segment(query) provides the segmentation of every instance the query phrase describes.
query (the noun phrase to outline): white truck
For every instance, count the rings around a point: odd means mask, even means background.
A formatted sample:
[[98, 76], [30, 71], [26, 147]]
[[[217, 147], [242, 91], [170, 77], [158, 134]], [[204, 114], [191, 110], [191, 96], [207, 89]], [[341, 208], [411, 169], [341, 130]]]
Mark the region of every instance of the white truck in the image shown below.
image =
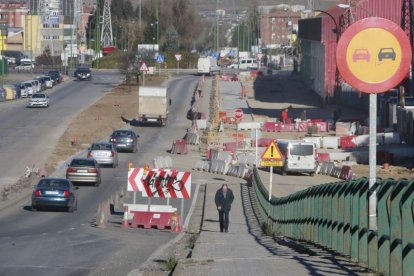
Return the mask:
[[139, 86], [139, 100], [138, 121], [142, 124], [155, 123], [161, 126], [165, 126], [167, 122], [168, 113], [170, 101], [168, 98], [168, 87], [156, 86]]
[[217, 61], [215, 58], [211, 57], [201, 57], [198, 59], [197, 70], [198, 74], [201, 75], [205, 74], [208, 75], [220, 74], [220, 67], [217, 63]]

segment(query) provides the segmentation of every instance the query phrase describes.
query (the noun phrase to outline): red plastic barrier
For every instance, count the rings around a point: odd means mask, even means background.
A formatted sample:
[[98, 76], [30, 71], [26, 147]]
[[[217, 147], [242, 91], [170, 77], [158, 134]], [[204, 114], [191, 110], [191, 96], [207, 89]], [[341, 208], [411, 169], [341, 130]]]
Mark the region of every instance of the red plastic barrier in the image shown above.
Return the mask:
[[321, 132], [328, 132], [329, 130], [328, 123], [326, 122], [320, 121], [322, 122], [317, 122], [316, 124], [318, 128], [318, 131]]
[[330, 162], [330, 157], [329, 153], [317, 153], [317, 154], [316, 158], [318, 163], [326, 162]]
[[172, 152], [174, 154], [188, 154], [188, 144], [186, 140], [182, 139], [181, 140], [177, 140], [173, 143]]
[[272, 122], [265, 122], [263, 125], [262, 130], [266, 132], [274, 132], [278, 131], [276, 129], [276, 123]]
[[340, 176], [339, 177], [340, 179], [347, 180], [351, 178], [352, 174], [352, 172], [351, 167], [347, 166], [343, 166], [341, 170]]
[[[266, 147], [270, 145], [272, 141], [275, 141], [275, 139], [271, 138], [259, 138], [258, 141], [258, 147]], [[252, 140], [251, 143], [251, 145], [253, 148], [256, 144], [256, 140]]]
[[302, 122], [298, 124], [298, 131], [301, 132], [307, 132], [308, 130], [308, 123], [306, 122]]
[[294, 132], [295, 130], [295, 125], [291, 124], [281, 124], [280, 128], [280, 132]]
[[346, 149], [355, 148], [357, 147], [356, 140], [356, 136], [350, 135], [352, 136], [346, 136], [340, 137], [340, 146], [342, 149]]
[[239, 143], [233, 142], [230, 142], [222, 144], [224, 145], [224, 151], [228, 151], [234, 153], [235, 153], [236, 149], [236, 144], [238, 144], [238, 149], [240, 149], [244, 147], [244, 142], [237, 142]]
[[319, 123], [324, 121], [321, 119], [311, 119], [310, 122], [313, 123]]
[[165, 229], [171, 229], [172, 225], [172, 217], [173, 213], [171, 212], [159, 212], [137, 211], [131, 211], [132, 214], [133, 212], [133, 217], [131, 225], [132, 228], [136, 228], [141, 227], [148, 229], [150, 228]]

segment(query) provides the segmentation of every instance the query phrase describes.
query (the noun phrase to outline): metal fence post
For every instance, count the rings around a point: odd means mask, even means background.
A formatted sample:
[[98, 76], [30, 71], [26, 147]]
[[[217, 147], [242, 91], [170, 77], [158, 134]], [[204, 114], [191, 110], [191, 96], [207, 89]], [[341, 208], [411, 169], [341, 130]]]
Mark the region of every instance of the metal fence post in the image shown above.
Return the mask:
[[414, 223], [413, 219], [414, 215], [414, 210], [413, 206], [414, 202], [414, 182], [412, 179], [408, 185], [402, 197], [401, 202], [402, 224], [402, 233], [403, 263], [403, 276], [413, 275], [414, 270]]
[[362, 265], [368, 265], [368, 233], [369, 225], [368, 206], [369, 202], [368, 195], [368, 191], [369, 185], [367, 181], [360, 187], [359, 194], [359, 234], [358, 249], [359, 253], [358, 260]]

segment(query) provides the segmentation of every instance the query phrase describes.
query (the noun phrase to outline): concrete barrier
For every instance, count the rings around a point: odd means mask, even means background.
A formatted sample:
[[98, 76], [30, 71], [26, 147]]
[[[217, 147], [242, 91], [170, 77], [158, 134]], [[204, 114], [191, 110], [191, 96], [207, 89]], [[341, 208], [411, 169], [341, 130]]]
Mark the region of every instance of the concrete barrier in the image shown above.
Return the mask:
[[203, 171], [210, 171], [210, 163], [209, 161], [205, 161], [199, 160], [201, 161], [197, 161], [193, 169]]
[[339, 137], [323, 137], [322, 140], [322, 147], [326, 149], [338, 149], [339, 145]]
[[256, 161], [256, 157], [255, 154], [237, 154], [237, 159], [239, 163], [247, 164], [250, 165], [254, 165]]
[[226, 162], [221, 160], [213, 160], [211, 161], [210, 172], [214, 173], [223, 174], [227, 174], [227, 172], [229, 168], [229, 163]]
[[302, 141], [314, 143], [316, 147], [317, 148], [321, 148], [322, 144], [322, 137], [306, 137], [302, 139], [304, 140]]
[[246, 130], [261, 129], [261, 124], [258, 122], [242, 122], [238, 124], [238, 130]]
[[187, 140], [188, 144], [193, 145], [199, 145], [200, 141], [200, 138], [198, 134], [197, 133], [193, 133], [187, 132], [186, 135], [185, 139]]

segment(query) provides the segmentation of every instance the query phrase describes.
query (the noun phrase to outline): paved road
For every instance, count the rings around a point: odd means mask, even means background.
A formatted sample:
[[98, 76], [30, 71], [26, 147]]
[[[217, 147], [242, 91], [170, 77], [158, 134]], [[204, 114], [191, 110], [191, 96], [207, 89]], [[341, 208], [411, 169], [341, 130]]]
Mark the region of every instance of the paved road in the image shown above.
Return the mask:
[[[123, 230], [114, 222], [109, 224], [108, 229], [100, 229], [93, 227], [95, 217], [98, 204], [109, 196], [122, 185], [126, 185], [127, 162], [131, 161], [135, 164], [143, 164], [157, 155], [165, 155], [167, 150], [171, 147], [171, 141], [182, 137], [190, 123], [185, 117], [187, 111], [190, 106], [190, 97], [198, 78], [191, 76], [171, 80], [169, 84], [173, 100], [168, 124], [166, 128], [150, 127], [140, 127], [134, 129], [141, 137], [137, 154], [120, 153], [120, 166], [115, 169], [107, 168], [103, 169], [103, 182], [100, 187], [81, 187], [79, 191], [79, 202], [78, 211], [72, 214], [56, 212], [40, 212], [32, 213], [29, 209], [30, 201], [26, 200], [22, 205], [7, 209], [0, 213], [0, 275], [83, 275], [87, 274], [124, 275], [141, 264], [159, 247], [174, 237], [169, 231], [147, 230], [137, 229]], [[62, 107], [76, 104], [69, 98], [61, 102]], [[172, 205], [177, 207], [179, 202], [171, 200]], [[191, 202], [187, 202], [185, 211], [187, 212]], [[146, 200], [139, 198], [140, 203]], [[58, 96], [57, 92], [52, 99]]]
[[59, 85], [48, 91], [50, 95], [50, 107], [46, 109], [31, 109], [25, 108], [27, 100], [20, 100], [13, 102], [0, 104], [0, 186], [14, 183], [18, 178], [24, 174], [26, 166], [32, 164], [40, 165], [51, 152], [59, 138], [64, 132], [72, 118], [80, 111], [101, 97], [103, 93], [110, 91], [121, 79], [121, 74], [110, 72], [100, 72], [95, 74], [93, 81], [89, 82], [69, 81]]

